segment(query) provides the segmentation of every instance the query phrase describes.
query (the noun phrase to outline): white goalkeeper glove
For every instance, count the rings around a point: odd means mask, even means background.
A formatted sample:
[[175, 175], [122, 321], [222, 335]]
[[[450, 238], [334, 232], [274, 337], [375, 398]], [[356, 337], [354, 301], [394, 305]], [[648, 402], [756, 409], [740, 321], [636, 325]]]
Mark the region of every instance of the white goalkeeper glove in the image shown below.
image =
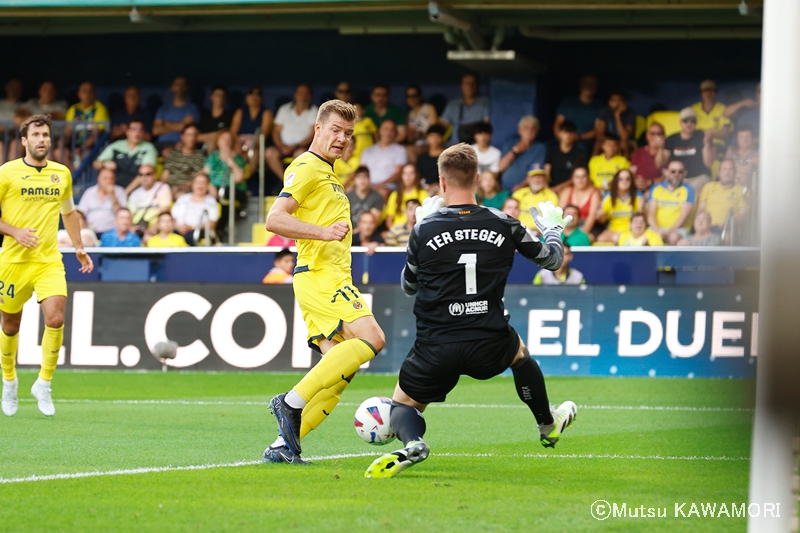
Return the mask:
[[418, 226], [424, 218], [434, 213], [437, 213], [442, 207], [444, 203], [444, 199], [439, 196], [425, 198], [422, 204], [416, 208], [415, 213], [416, 221], [415, 226]]
[[555, 232], [559, 237], [563, 231], [564, 227], [572, 221], [572, 216], [570, 215], [563, 219], [563, 210], [559, 207], [555, 207], [551, 201], [548, 201], [538, 203], [538, 209], [535, 207], [530, 208], [531, 215], [537, 227], [543, 236], [549, 233]]

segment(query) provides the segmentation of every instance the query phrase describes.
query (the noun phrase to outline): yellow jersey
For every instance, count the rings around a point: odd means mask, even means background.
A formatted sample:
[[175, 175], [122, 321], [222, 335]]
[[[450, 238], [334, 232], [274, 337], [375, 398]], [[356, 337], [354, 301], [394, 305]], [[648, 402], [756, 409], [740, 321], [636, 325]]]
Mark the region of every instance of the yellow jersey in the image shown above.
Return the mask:
[[519, 219], [522, 224], [529, 228], [537, 229], [530, 213], [530, 208], [537, 207], [540, 202], [549, 201], [553, 203], [553, 205], [558, 206], [558, 195], [548, 188], [543, 189], [535, 194], [529, 187], [525, 187], [514, 192], [512, 197], [518, 200], [520, 204], [520, 210]]
[[362, 120], [355, 122], [354, 125], [353, 137], [351, 142], [355, 142], [354, 157], [360, 158], [361, 153], [367, 148], [371, 146], [375, 143], [374, 137], [377, 131], [377, 127], [371, 117], [363, 117]]
[[623, 246], [633, 247], [646, 245], [651, 246], [664, 246], [663, 240], [660, 234], [651, 230], [647, 229], [642, 236], [638, 237], [639, 238], [633, 236], [632, 232], [627, 231], [621, 234], [619, 238], [618, 245]]
[[[667, 186], [667, 181], [659, 184], [653, 185], [650, 190], [649, 201], [656, 202], [656, 222], [659, 227], [664, 228], [670, 228], [680, 217], [683, 204], [695, 204], [695, 196], [694, 189], [690, 186], [683, 184], [671, 191]], [[691, 215], [683, 225], [687, 229], [691, 228], [692, 218]]]
[[351, 269], [351, 254], [352, 230], [349, 201], [331, 163], [315, 153], [307, 151], [296, 158], [287, 168], [284, 175], [284, 186], [278, 197], [292, 197], [299, 205], [294, 216], [301, 221], [320, 226], [326, 227], [338, 222], [346, 222], [351, 229], [342, 241], [327, 241], [299, 239], [296, 244], [298, 253], [296, 273], [308, 270], [333, 269], [349, 274]]
[[699, 130], [705, 130], [710, 129], [716, 132], [731, 124], [730, 118], [724, 116], [726, 106], [717, 101], [708, 113], [704, 111], [702, 101], [694, 104], [690, 107], [695, 111], [697, 118], [696, 128]]
[[730, 187], [726, 188], [718, 181], [708, 183], [704, 186], [700, 194], [699, 203], [705, 202], [704, 208], [711, 216], [711, 224], [714, 226], [722, 226], [725, 222], [729, 210], [733, 209], [734, 215], [738, 214], [739, 209], [748, 208], [748, 203], [745, 197], [743, 186], [739, 184], [734, 184]]
[[72, 176], [67, 166], [49, 160], [44, 167], [32, 167], [21, 158], [6, 163], [0, 167], [0, 205], [3, 221], [17, 228], [36, 228], [39, 239], [39, 245], [30, 249], [24, 247], [11, 237], [5, 237], [0, 260], [5, 263], [49, 262], [60, 261], [62, 256], [58, 249], [57, 240], [61, 202], [72, 198]]
[[614, 176], [620, 170], [630, 168], [630, 162], [624, 157], [620, 155], [616, 155], [609, 160], [602, 153], [590, 158], [588, 166], [589, 175], [594, 185], [603, 192], [608, 190], [610, 184]]
[[416, 199], [421, 203], [428, 197], [428, 192], [424, 189], [420, 189], [410, 192], [404, 192], [401, 201], [401, 208], [397, 210], [397, 191], [393, 191], [389, 196], [387, 201], [384, 207], [383, 214], [384, 219], [389, 216], [393, 217], [392, 225], [404, 225], [407, 221], [407, 217], [405, 212], [406, 204], [409, 200]]
[[624, 198], [617, 198], [616, 202], [612, 205], [611, 197], [610, 193], [606, 193], [603, 198], [601, 205], [601, 210], [608, 216], [608, 224], [607, 229], [614, 232], [621, 233], [629, 230], [631, 217], [636, 213], [642, 211], [643, 198], [641, 192], [637, 191], [633, 198], [630, 194]]
[[188, 245], [184, 237], [175, 233], [170, 233], [166, 238], [162, 238], [160, 233], [151, 237], [148, 241], [146, 246], [149, 247], [159, 248], [172, 247], [187, 247]]

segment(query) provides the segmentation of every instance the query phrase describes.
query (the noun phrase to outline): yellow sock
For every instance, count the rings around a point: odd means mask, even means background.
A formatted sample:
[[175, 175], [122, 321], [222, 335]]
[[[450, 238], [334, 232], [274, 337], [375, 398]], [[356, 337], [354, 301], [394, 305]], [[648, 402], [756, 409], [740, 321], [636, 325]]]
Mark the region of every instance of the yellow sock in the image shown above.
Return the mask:
[[3, 378], [9, 381], [13, 380], [16, 376], [15, 367], [18, 343], [18, 334], [11, 336], [7, 335], [0, 327], [0, 366], [2, 366], [2, 372]]
[[319, 363], [307, 373], [305, 377], [293, 388], [307, 403], [322, 390], [330, 388], [357, 371], [360, 366], [374, 357], [376, 353], [373, 347], [362, 339], [356, 338], [343, 341], [332, 348], [324, 355]]
[[329, 388], [323, 390], [316, 394], [304, 408], [302, 412], [300, 438], [302, 439], [311, 431], [320, 425], [330, 414], [339, 402], [343, 392], [349, 383], [349, 380], [341, 380], [340, 382]]
[[63, 325], [59, 328], [52, 328], [45, 326], [42, 342], [42, 352], [43, 356], [39, 378], [48, 381], [52, 380], [53, 373], [57, 365], [57, 361], [59, 356], [59, 352], [63, 342]]

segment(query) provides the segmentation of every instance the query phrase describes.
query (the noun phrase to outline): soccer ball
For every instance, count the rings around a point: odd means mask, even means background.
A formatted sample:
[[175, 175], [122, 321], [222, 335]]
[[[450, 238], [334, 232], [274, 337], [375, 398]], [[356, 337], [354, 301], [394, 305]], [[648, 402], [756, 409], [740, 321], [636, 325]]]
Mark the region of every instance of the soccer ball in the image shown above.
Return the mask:
[[386, 397], [375, 396], [365, 400], [358, 408], [355, 413], [354, 424], [357, 433], [366, 443], [377, 445], [384, 445], [396, 439], [395, 435], [390, 425], [390, 414], [391, 400]]

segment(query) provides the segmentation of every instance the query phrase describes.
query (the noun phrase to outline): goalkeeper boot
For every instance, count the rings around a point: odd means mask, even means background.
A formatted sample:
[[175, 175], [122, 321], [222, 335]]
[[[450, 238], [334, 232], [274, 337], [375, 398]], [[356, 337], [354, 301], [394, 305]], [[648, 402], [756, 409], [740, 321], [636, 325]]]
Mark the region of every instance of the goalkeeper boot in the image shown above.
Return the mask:
[[18, 378], [16, 377], [10, 381], [3, 379], [2, 396], [2, 411], [7, 416], [12, 416], [17, 412], [18, 406]]
[[311, 463], [302, 459], [299, 454], [294, 453], [288, 446], [284, 445], [283, 446], [273, 447], [267, 447], [262, 458], [262, 462], [267, 463], [284, 463], [298, 465], [310, 465]]
[[283, 438], [287, 446], [298, 456], [302, 453], [300, 441], [301, 419], [302, 409], [297, 408], [293, 408], [285, 402], [285, 392], [272, 398], [269, 404], [269, 408], [272, 414], [276, 417], [280, 436]]
[[55, 413], [55, 408], [52, 400], [49, 382], [45, 381], [40, 378], [38, 378], [33, 385], [31, 389], [31, 394], [37, 399], [39, 410], [46, 416], [53, 416]]
[[554, 423], [545, 425], [539, 425], [540, 441], [543, 446], [547, 448], [554, 448], [564, 430], [571, 426], [577, 415], [577, 407], [575, 403], [571, 401], [565, 401], [556, 409], [551, 411]]
[[405, 448], [386, 454], [373, 461], [364, 474], [366, 478], [388, 478], [393, 477], [405, 469], [425, 460], [430, 455], [430, 450], [425, 441], [410, 441]]

